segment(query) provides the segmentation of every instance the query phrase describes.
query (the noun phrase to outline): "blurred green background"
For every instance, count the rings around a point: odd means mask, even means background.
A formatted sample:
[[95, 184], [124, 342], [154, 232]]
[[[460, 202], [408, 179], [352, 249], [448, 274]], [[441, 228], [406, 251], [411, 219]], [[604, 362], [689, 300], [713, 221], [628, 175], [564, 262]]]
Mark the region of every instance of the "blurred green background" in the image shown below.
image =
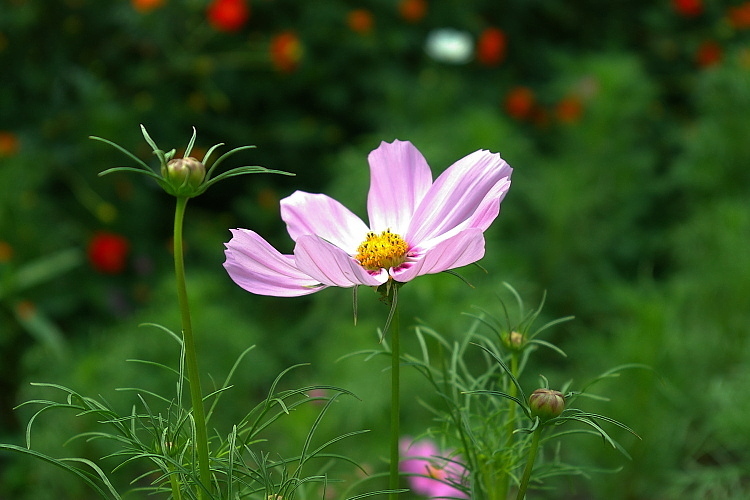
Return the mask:
[[[328, 415], [320, 440], [351, 430], [375, 429], [341, 448], [373, 472], [385, 470], [388, 386], [384, 360], [336, 359], [358, 349], [374, 348], [387, 311], [372, 292], [360, 291], [358, 325], [353, 326], [350, 290], [330, 289], [310, 297], [287, 299], [251, 296], [234, 285], [221, 267], [229, 227], [252, 228], [287, 253], [292, 247], [278, 214], [278, 201], [296, 189], [331, 194], [363, 216], [368, 183], [367, 154], [383, 140], [410, 140], [424, 153], [435, 174], [477, 148], [499, 151], [514, 168], [513, 185], [497, 221], [487, 233], [486, 273], [472, 266], [460, 272], [475, 288], [447, 275], [421, 278], [403, 289], [401, 320], [405, 328], [419, 320], [457, 339], [472, 323], [464, 314], [475, 305], [502, 315], [503, 280], [512, 283], [531, 306], [548, 293], [544, 317], [577, 316], [545, 336], [570, 354], [566, 360], [548, 353], [534, 358], [525, 385], [533, 391], [542, 372], [555, 388], [571, 378], [581, 382], [619, 363], [650, 364], [656, 373], [628, 373], [599, 390], [613, 401], [590, 407], [630, 425], [643, 439], [615, 433], [632, 456], [630, 462], [594, 438], [563, 442], [563, 456], [572, 463], [621, 471], [559, 480], [533, 498], [620, 499], [744, 499], [750, 497], [750, 401], [742, 398], [750, 382], [750, 251], [750, 2], [723, 0], [598, 1], [594, 0], [131, 0], [1, 0], [0, 5], [0, 281], [0, 441], [22, 444], [31, 408], [12, 409], [25, 399], [56, 396], [31, 386], [29, 382], [57, 382], [93, 396], [99, 394], [127, 413], [133, 399], [115, 388], [138, 386], [168, 394], [175, 383], [158, 370], [125, 361], [136, 357], [174, 365], [178, 354], [173, 342], [145, 321], [179, 329], [169, 249], [173, 201], [143, 176], [96, 174], [130, 160], [88, 136], [110, 138], [155, 165], [138, 127], [143, 123], [162, 149], [184, 148], [195, 126], [200, 150], [222, 141], [229, 148], [255, 143], [224, 166], [257, 165], [293, 172], [297, 176], [244, 176], [219, 184], [189, 204], [186, 230], [188, 279], [204, 373], [221, 381], [243, 348], [257, 344], [236, 376], [236, 389], [225, 398], [222, 418], [231, 423], [264, 396], [275, 375], [293, 363], [312, 363], [291, 373], [285, 385], [334, 384], [354, 391], [362, 401], [344, 401]], [[90, 491], [55, 469], [2, 453], [0, 457], [0, 499], [89, 498]], [[40, 419], [32, 436], [35, 447], [59, 456], [100, 456], [101, 444], [63, 441], [90, 423], [60, 414]], [[293, 453], [309, 422], [303, 414], [278, 429], [271, 446]], [[404, 432], [417, 436], [432, 423], [420, 406], [404, 405]], [[427, 384], [406, 373], [405, 402], [426, 394]], [[342, 477], [355, 479], [356, 469], [343, 470]]]

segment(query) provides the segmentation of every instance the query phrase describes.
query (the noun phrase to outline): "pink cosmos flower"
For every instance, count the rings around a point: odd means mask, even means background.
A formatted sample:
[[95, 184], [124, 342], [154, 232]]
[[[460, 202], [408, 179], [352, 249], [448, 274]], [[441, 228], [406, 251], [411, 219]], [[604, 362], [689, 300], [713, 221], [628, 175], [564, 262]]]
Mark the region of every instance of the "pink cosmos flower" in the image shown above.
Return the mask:
[[401, 471], [412, 475], [407, 478], [414, 493], [431, 498], [469, 498], [464, 492], [455, 487], [466, 482], [468, 472], [460, 462], [460, 457], [445, 458], [440, 455], [440, 451], [434, 442], [427, 440], [412, 442], [411, 438], [402, 438], [400, 442], [401, 454], [404, 458], [400, 464]]
[[255, 232], [245, 229], [231, 230], [233, 237], [226, 245], [224, 266], [235, 283], [254, 294], [286, 297], [306, 295], [330, 286], [351, 287], [362, 285], [377, 287], [391, 279], [403, 283], [425, 274], [437, 273], [477, 262], [485, 253], [484, 232], [499, 214], [500, 204], [509, 189], [512, 169], [499, 155], [483, 150], [477, 151], [457, 161], [433, 182], [431, 171], [424, 157], [410, 142], [383, 143], [369, 155], [371, 182], [367, 204], [369, 225], [337, 201], [325, 195], [297, 191], [280, 202], [281, 215], [295, 244], [293, 255], [283, 255]]

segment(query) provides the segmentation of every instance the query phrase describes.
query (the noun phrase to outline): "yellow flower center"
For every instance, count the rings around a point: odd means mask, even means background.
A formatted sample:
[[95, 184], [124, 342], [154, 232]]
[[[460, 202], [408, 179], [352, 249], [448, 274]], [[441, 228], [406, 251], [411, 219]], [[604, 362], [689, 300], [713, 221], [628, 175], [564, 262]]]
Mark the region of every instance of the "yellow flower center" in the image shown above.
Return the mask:
[[390, 232], [390, 230], [386, 230], [379, 234], [372, 232], [368, 232], [365, 241], [359, 245], [355, 258], [365, 269], [373, 271], [381, 269], [386, 269], [399, 266], [406, 261], [408, 245], [401, 236]]

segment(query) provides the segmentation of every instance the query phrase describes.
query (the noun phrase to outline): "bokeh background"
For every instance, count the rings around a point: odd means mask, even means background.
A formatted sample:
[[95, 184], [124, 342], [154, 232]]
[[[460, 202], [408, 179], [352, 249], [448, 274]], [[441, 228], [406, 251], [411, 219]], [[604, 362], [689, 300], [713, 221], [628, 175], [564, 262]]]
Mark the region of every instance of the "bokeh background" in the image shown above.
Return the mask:
[[[162, 149], [184, 148], [195, 126], [201, 151], [221, 141], [230, 148], [253, 143], [258, 148], [240, 153], [226, 166], [257, 165], [293, 172], [296, 176], [244, 176], [219, 184], [189, 204], [186, 230], [188, 277], [206, 382], [224, 379], [233, 359], [248, 346], [257, 345], [236, 376], [236, 389], [225, 400], [221, 418], [231, 423], [262, 398], [277, 373], [295, 363], [309, 363], [286, 378], [287, 388], [314, 383], [341, 385], [360, 396], [328, 414], [320, 442], [343, 430], [374, 429], [341, 447], [368, 470], [385, 471], [388, 387], [387, 360], [339, 357], [359, 349], [374, 348], [387, 311], [374, 293], [360, 292], [357, 326], [353, 325], [350, 291], [334, 288], [306, 298], [282, 299], [252, 296], [232, 284], [221, 266], [229, 227], [251, 227], [287, 253], [292, 248], [278, 213], [278, 201], [296, 189], [331, 194], [363, 216], [368, 182], [366, 155], [383, 140], [410, 140], [423, 152], [436, 173], [477, 148], [499, 151], [514, 168], [513, 185], [487, 238], [486, 273], [472, 266], [460, 272], [475, 288], [449, 275], [425, 277], [402, 289], [403, 327], [422, 321], [452, 339], [468, 329], [473, 305], [503, 316], [500, 301], [509, 299], [502, 282], [510, 282], [531, 306], [548, 292], [543, 317], [577, 316], [544, 337], [567, 351], [567, 359], [551, 353], [536, 356], [523, 382], [532, 391], [542, 372], [553, 386], [584, 381], [620, 363], [645, 363], [655, 371], [629, 372], [598, 389], [612, 401], [592, 407], [631, 426], [643, 440], [613, 431], [632, 457], [629, 461], [594, 438], [563, 441], [563, 457], [572, 463], [609, 471], [550, 482], [555, 491], [534, 493], [534, 498], [619, 499], [744, 499], [750, 497], [750, 312], [750, 2], [735, 0], [538, 0], [1, 0], [0, 9], [0, 441], [21, 444], [32, 408], [12, 409], [24, 399], [56, 396], [29, 383], [57, 382], [93, 396], [100, 395], [127, 413], [133, 395], [115, 389], [136, 386], [169, 394], [175, 383], [160, 370], [126, 361], [135, 358], [175, 364], [174, 342], [144, 322], [179, 329], [169, 249], [173, 201], [145, 177], [122, 174], [97, 177], [103, 169], [130, 163], [128, 158], [87, 136], [110, 138], [156, 166], [138, 126], [143, 123]], [[90, 498], [90, 491], [54, 468], [0, 453], [0, 499]], [[31, 439], [36, 448], [60, 456], [100, 456], [107, 446], [77, 441], [60, 448], [68, 436], [90, 428], [85, 420], [60, 413], [40, 418]], [[269, 449], [294, 452], [313, 414], [291, 418], [270, 437]], [[405, 405], [403, 430], [417, 436], [431, 425], [430, 414], [418, 405]], [[406, 373], [405, 401], [429, 397], [427, 383]], [[352, 467], [339, 476], [352, 481], [359, 473]]]

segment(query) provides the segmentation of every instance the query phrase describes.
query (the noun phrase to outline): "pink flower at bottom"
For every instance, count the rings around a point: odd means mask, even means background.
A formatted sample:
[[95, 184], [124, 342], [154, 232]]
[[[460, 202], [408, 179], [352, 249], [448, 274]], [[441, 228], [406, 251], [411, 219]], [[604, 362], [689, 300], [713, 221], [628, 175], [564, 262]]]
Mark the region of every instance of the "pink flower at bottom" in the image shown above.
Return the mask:
[[510, 187], [511, 168], [499, 155], [483, 150], [477, 151], [457, 161], [433, 182], [431, 171], [424, 157], [410, 142], [383, 143], [368, 156], [371, 182], [367, 203], [369, 225], [337, 201], [325, 195], [297, 191], [280, 202], [281, 216], [295, 245], [292, 255], [283, 255], [255, 232], [245, 229], [232, 230], [233, 238], [226, 244], [224, 268], [237, 285], [254, 294], [286, 297], [306, 295], [328, 287], [380, 286], [390, 280], [405, 283], [421, 275], [437, 273], [471, 264], [482, 258], [485, 252], [484, 232], [499, 214], [501, 202]]
[[400, 464], [400, 471], [411, 475], [407, 478], [414, 493], [434, 499], [441, 498], [453, 498], [464, 499], [469, 497], [455, 486], [465, 485], [468, 474], [459, 457], [455, 456], [448, 458], [442, 457], [439, 449], [435, 443], [429, 440], [412, 442], [411, 438], [406, 437], [401, 439], [400, 444], [401, 454], [403, 458]]

